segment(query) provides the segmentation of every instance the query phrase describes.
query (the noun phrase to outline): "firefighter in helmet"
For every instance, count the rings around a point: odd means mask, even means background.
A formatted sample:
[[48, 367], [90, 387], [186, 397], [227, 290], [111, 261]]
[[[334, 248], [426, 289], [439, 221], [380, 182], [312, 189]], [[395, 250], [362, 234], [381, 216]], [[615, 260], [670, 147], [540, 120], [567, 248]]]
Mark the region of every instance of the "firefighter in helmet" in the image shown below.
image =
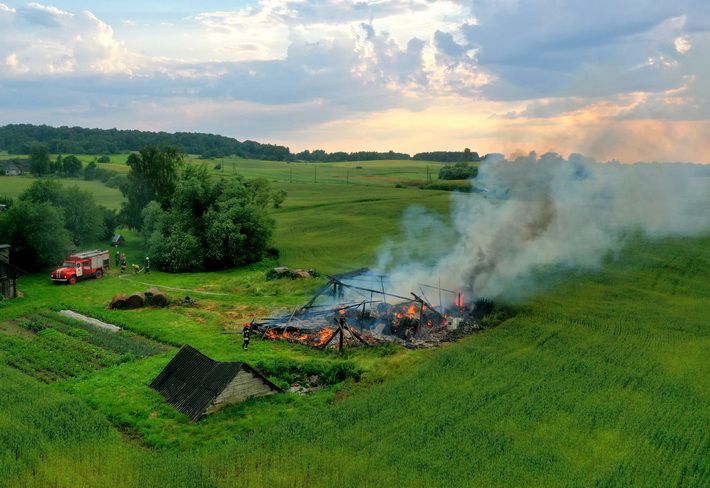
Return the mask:
[[248, 349], [249, 344], [252, 325], [249, 321], [244, 325], [243, 330], [243, 347], [244, 351], [247, 351]]
[[125, 253], [121, 253], [120, 264], [121, 274], [125, 273], [127, 266], [127, 259]]
[[146, 257], [145, 260], [145, 274], [150, 274], [150, 261], [149, 257]]
[[120, 264], [120, 252], [117, 250], [115, 254], [115, 264], [116, 268], [119, 268]]

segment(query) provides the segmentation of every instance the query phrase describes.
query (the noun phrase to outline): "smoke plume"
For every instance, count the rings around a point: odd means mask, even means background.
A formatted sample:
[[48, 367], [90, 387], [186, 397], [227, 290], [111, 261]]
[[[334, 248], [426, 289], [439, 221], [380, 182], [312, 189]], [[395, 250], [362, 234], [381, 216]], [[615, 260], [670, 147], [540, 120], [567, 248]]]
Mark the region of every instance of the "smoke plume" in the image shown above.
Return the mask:
[[404, 244], [386, 246], [380, 254], [376, 274], [387, 274], [392, 292], [405, 295], [426, 283], [461, 291], [469, 298], [522, 298], [535, 291], [549, 274], [564, 269], [586, 270], [598, 267], [609, 253], [619, 251], [627, 237], [640, 233], [652, 237], [699, 234], [710, 230], [710, 167], [685, 164], [639, 164], [597, 163], [574, 154], [567, 160], [552, 152], [539, 157], [533, 153], [512, 161], [489, 158], [480, 165], [478, 178], [471, 182], [474, 192], [453, 194], [449, 219], [421, 209], [409, 210], [403, 222]]

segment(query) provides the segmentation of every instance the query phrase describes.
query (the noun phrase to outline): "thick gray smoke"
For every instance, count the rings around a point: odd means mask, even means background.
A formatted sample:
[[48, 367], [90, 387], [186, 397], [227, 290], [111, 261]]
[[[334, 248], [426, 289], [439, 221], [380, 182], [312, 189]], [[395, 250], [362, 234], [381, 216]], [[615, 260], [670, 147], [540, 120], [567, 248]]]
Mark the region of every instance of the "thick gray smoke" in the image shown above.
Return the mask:
[[387, 246], [381, 253], [376, 273], [390, 276], [390, 290], [403, 295], [419, 290], [422, 283], [437, 285], [440, 278], [442, 288], [462, 291], [468, 298], [487, 297], [519, 298], [534, 292], [542, 276], [559, 269], [592, 269], [600, 265], [605, 256], [620, 249], [626, 237], [641, 232], [648, 236], [691, 235], [710, 231], [710, 174], [707, 167], [682, 164], [637, 164], [597, 163], [575, 155], [566, 160], [551, 152], [538, 158], [534, 154], [511, 161], [490, 159], [482, 163], [478, 178], [471, 181], [479, 192], [454, 194], [449, 221], [422, 210], [410, 210], [403, 222], [404, 244]]

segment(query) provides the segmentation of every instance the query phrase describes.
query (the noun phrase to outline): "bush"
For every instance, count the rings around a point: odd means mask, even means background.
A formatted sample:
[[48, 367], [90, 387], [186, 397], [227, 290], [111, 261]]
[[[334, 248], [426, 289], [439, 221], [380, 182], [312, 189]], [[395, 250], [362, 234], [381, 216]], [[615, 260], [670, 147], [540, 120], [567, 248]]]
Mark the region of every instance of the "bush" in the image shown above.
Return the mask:
[[446, 165], [439, 170], [439, 179], [446, 180], [457, 180], [473, 178], [477, 177], [478, 171], [477, 166], [473, 166], [463, 162], [452, 165]]

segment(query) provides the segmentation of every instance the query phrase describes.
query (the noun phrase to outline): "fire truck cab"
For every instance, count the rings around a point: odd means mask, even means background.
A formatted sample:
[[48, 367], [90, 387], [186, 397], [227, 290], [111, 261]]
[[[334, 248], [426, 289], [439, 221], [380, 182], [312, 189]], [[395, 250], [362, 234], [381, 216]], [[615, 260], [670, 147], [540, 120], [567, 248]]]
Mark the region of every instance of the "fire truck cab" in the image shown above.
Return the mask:
[[64, 283], [73, 284], [81, 279], [94, 278], [98, 279], [102, 278], [105, 271], [109, 268], [110, 262], [109, 251], [94, 250], [70, 255], [61, 266], [51, 273], [50, 278], [55, 283]]

